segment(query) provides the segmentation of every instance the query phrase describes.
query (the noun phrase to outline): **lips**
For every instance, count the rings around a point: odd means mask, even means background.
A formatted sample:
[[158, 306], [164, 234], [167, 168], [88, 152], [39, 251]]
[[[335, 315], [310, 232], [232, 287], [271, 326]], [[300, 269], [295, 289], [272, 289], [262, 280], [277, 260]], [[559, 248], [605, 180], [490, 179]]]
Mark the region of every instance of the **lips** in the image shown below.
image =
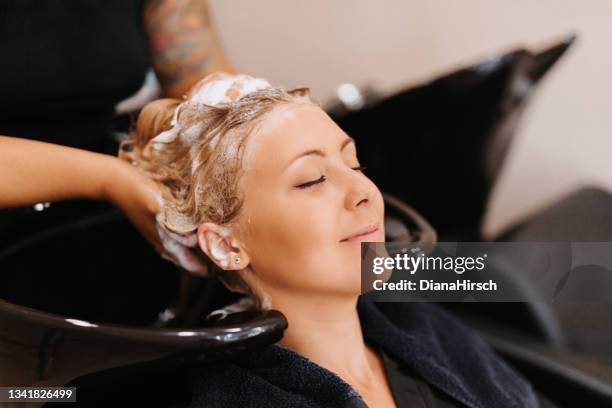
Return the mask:
[[379, 230], [378, 225], [374, 223], [371, 223], [359, 229], [350, 235], [342, 239], [341, 242], [344, 242], [357, 240], [363, 237], [371, 235]]

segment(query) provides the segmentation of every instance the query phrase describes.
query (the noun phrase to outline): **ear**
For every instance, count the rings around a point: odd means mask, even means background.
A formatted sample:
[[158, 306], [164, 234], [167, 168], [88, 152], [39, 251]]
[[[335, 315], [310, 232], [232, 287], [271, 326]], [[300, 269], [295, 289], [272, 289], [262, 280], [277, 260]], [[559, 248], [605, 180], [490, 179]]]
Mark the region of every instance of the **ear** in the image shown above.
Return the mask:
[[200, 225], [197, 230], [197, 235], [198, 243], [203, 252], [218, 266], [225, 270], [240, 270], [245, 268], [249, 263], [249, 257], [243, 249], [240, 243], [233, 235], [231, 229], [209, 222]]

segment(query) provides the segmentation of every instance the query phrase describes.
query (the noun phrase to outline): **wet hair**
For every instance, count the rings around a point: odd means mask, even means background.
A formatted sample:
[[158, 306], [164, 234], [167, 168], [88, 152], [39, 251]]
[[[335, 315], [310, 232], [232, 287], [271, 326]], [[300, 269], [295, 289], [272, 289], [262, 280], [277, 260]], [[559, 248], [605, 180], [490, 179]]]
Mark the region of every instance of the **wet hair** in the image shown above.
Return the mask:
[[[288, 90], [278, 87], [269, 87], [247, 94], [236, 101], [212, 106], [187, 100], [171, 99], [160, 99], [147, 104], [142, 110], [127, 139], [122, 142], [119, 149], [119, 158], [128, 161], [145, 172], [159, 186], [162, 196], [160, 227], [174, 236], [193, 237], [199, 225], [205, 222], [228, 225], [238, 217], [244, 201], [239, 187], [244, 149], [248, 136], [269, 112], [280, 106], [288, 104], [315, 103], [310, 98], [308, 87]], [[223, 272], [207, 259], [208, 266], [229, 290], [255, 296], [239, 273], [232, 271]], [[203, 251], [193, 242], [194, 249], [201, 258], [205, 258]], [[254, 299], [261, 309], [260, 299]]]

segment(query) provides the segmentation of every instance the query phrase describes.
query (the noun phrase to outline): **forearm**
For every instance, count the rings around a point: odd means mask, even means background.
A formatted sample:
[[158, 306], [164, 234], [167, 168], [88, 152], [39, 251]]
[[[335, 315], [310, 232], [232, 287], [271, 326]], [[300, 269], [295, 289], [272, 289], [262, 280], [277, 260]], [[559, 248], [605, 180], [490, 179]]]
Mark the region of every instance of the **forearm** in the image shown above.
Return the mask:
[[114, 157], [69, 147], [42, 142], [12, 137], [0, 136], [0, 207], [11, 207], [27, 205], [38, 202], [55, 201], [80, 198], [91, 199], [106, 199], [106, 181], [112, 179], [113, 160], [119, 160]]
[[220, 71], [231, 73], [235, 71], [225, 54], [222, 47], [210, 15], [208, 2], [204, 0], [149, 0], [145, 3], [143, 20], [149, 41], [153, 66], [166, 96], [179, 98], [193, 85], [209, 73]]

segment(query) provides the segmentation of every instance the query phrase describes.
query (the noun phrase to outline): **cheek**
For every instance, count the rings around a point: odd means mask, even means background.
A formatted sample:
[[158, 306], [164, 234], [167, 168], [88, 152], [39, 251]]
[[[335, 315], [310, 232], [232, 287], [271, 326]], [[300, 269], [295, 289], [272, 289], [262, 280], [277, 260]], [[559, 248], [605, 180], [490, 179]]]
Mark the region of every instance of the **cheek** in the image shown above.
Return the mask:
[[292, 252], [296, 261], [306, 262], [312, 258], [311, 254], [315, 251], [320, 251], [325, 248], [329, 248], [331, 243], [335, 243], [335, 217], [333, 217], [330, 210], [319, 209], [311, 211], [307, 208], [301, 207], [298, 208], [294, 207], [289, 210], [278, 209], [277, 214], [272, 223], [275, 225], [276, 235], [275, 243], [280, 247], [285, 248]]
[[321, 280], [330, 268], [334, 268], [338, 262], [339, 249], [336, 226], [337, 222], [337, 217], [330, 206], [323, 206], [314, 204], [294, 202], [290, 203], [278, 200], [276, 205], [263, 207], [255, 214], [251, 216], [251, 232], [249, 236], [249, 255], [254, 269], [266, 274], [268, 278], [286, 285], [309, 286]]

